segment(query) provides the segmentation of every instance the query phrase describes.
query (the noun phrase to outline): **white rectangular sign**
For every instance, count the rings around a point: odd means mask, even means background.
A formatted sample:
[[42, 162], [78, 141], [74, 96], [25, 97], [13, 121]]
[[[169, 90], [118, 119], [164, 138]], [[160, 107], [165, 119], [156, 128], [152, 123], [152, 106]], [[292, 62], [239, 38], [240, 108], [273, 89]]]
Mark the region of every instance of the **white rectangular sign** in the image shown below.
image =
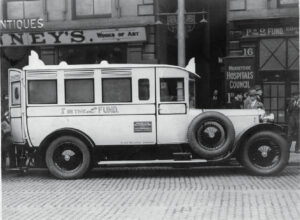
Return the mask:
[[144, 27], [136, 27], [132, 28], [107, 29], [89, 30], [78, 30], [56, 31], [30, 32], [4, 33], [0, 34], [0, 47], [11, 46], [23, 46], [46, 45], [55, 45], [78, 44], [106, 43], [125, 42], [146, 41], [146, 31]]

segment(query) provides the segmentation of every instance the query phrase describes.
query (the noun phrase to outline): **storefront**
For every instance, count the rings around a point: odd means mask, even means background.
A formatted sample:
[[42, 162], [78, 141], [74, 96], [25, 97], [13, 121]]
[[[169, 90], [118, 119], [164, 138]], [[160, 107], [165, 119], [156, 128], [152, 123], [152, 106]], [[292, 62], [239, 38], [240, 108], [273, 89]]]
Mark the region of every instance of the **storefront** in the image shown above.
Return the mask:
[[[243, 74], [241, 81], [250, 81], [243, 85], [241, 91], [245, 91], [251, 87], [256, 86], [261, 86], [263, 93], [263, 101], [266, 111], [274, 113], [276, 122], [281, 123], [286, 123], [287, 119], [286, 109], [292, 93], [299, 90], [299, 31], [297, 19], [268, 19], [270, 20], [246, 21], [241, 21], [230, 24], [229, 39], [230, 37], [228, 56], [225, 63], [226, 75], [225, 77], [226, 81], [230, 81], [230, 66], [240, 66], [242, 60], [248, 59], [248, 62], [252, 62], [250, 71], [254, 74]], [[226, 85], [226, 90], [227, 96], [233, 96], [237, 92], [237, 88], [231, 88]]]
[[27, 65], [30, 50], [35, 50], [39, 55], [45, 64], [57, 64], [62, 61], [66, 61], [69, 64], [86, 64], [99, 63], [103, 60], [107, 60], [110, 63], [156, 63], [155, 56], [155, 31], [153, 27], [150, 26], [146, 27], [115, 28], [107, 29], [79, 30], [65, 30], [49, 31], [43, 30], [27, 32], [16, 31], [4, 32], [0, 35], [1, 57], [1, 78], [2, 108], [7, 109], [7, 104], [4, 98], [7, 93], [7, 72], [8, 68], [21, 68]]

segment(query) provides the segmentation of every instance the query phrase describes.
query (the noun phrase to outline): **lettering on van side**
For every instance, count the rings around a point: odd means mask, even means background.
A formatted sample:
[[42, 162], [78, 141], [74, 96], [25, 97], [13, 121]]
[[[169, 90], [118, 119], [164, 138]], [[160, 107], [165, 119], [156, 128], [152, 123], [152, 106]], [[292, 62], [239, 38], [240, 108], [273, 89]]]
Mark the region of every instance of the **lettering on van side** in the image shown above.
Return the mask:
[[105, 114], [115, 114], [119, 113], [117, 106], [94, 106], [96, 107], [92, 107], [86, 108], [88, 107], [82, 108], [69, 108], [65, 107], [61, 108], [61, 114], [64, 115], [82, 115]]

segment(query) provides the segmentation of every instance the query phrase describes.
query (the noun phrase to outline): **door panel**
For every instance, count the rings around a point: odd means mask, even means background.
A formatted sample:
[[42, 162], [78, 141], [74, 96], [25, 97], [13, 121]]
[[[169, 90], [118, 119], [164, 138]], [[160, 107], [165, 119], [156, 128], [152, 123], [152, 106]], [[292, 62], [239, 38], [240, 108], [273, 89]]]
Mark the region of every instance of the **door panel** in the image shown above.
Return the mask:
[[11, 132], [12, 138], [14, 143], [24, 143], [24, 137], [22, 119], [22, 110], [21, 106], [22, 100], [21, 83], [21, 79], [22, 71], [17, 69], [9, 69], [9, 106], [10, 114]]
[[187, 116], [188, 84], [188, 74], [183, 70], [178, 69], [174, 68], [157, 68], [156, 75], [157, 89], [156, 87], [157, 101], [157, 140], [158, 144], [178, 144], [187, 142]]

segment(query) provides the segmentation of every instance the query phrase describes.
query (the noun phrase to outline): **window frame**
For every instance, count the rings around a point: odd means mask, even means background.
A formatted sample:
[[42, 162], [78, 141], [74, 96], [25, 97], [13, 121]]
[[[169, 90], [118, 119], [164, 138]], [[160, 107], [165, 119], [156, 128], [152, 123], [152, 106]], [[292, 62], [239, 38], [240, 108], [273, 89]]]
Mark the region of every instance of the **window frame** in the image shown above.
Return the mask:
[[[138, 100], [142, 102], [145, 101], [149, 101], [150, 99], [150, 82], [149, 78], [139, 78], [138, 81]], [[147, 89], [148, 87], [148, 95], [147, 99], [141, 99], [140, 94], [140, 81], [142, 80], [147, 80], [148, 84]]]
[[[30, 105], [57, 105], [58, 103], [58, 80], [56, 79], [31, 79], [27, 80], [27, 104]], [[34, 82], [38, 81], [55, 81], [55, 90], [56, 94], [55, 99], [56, 97], [55, 102], [56, 103], [30, 103], [30, 92], [29, 88], [30, 86], [30, 82]]]
[[[64, 103], [67, 104], [94, 104], [95, 102], [95, 79], [93, 78], [66, 78], [68, 79], [64, 79]], [[92, 93], [93, 97], [93, 101], [91, 102], [67, 102], [67, 89], [66, 82], [69, 81], [77, 81], [80, 80], [92, 80], [92, 85], [93, 89], [92, 87], [93, 95]]]
[[[132, 81], [132, 77], [106, 77], [101, 79], [101, 91], [102, 97], [101, 95], [102, 101], [102, 103], [106, 103], [104, 104], [111, 103], [133, 103], [133, 94]], [[104, 88], [103, 84], [105, 80], [108, 80], [106, 79], [110, 80], [125, 79], [129, 79], [130, 81], [130, 101], [114, 102], [110, 102], [112, 101], [108, 102], [104, 101]]]
[[[181, 102], [186, 102], [185, 91], [185, 78], [183, 77], [161, 77], [159, 80], [159, 101], [163, 103], [172, 102], [181, 103], [179, 102], [183, 103]], [[178, 80], [178, 79], [182, 80], [183, 84], [183, 89], [182, 87], [183, 95], [183, 100], [172, 100], [162, 101], [161, 96], [162, 98], [161, 89], [161, 84], [162, 80], [167, 80], [169, 79]], [[178, 99], [178, 96], [177, 97]]]
[[72, 0], [72, 19], [77, 20], [81, 19], [98, 18], [111, 18], [112, 16], [113, 4], [112, 6], [113, 1], [112, 3], [113, 0], [110, 0], [111, 4], [111, 11], [110, 13], [98, 14], [94, 14], [94, 1], [96, 0], [92, 0], [93, 2], [93, 15], [77, 15], [76, 10], [76, 0]]
[[[41, 18], [43, 17], [32, 17], [26, 18], [25, 15], [25, 11], [24, 2], [28, 2], [32, 1], [33, 2], [37, 1], [41, 2], [42, 6], [43, 7], [44, 7], [43, 4], [44, 6], [43, 0], [4, 0], [3, 5], [3, 10], [2, 8], [3, 12], [2, 10], [3, 14], [3, 18], [6, 19], [8, 19], [7, 4], [9, 2], [23, 2], [23, 17], [21, 18], [12, 19], [10, 20], [26, 19]], [[42, 12], [44, 11], [44, 8], [41, 8]], [[44, 0], [46, 1], [48, 0]]]
[[278, 8], [290, 8], [297, 7], [298, 9], [298, 4], [296, 3], [291, 3], [283, 4], [282, 5], [281, 0], [277, 0], [277, 4]]
[[244, 8], [240, 9], [232, 9], [230, 8], [230, 4], [232, 0], [229, 0], [228, 3], [228, 11], [234, 11], [232, 12], [237, 11], [246, 11], [247, 9], [247, 1], [245, 0], [241, 0], [239, 1], [244, 1]]

